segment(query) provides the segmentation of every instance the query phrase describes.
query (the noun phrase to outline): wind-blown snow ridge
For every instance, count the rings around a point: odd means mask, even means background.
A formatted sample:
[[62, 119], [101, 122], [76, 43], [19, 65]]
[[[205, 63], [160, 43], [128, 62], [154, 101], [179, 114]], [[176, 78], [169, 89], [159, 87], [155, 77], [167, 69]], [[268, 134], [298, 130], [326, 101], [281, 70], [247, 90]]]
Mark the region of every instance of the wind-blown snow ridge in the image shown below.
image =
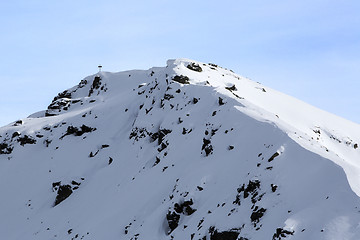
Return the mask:
[[[319, 109], [294, 98], [264, 86], [260, 84], [231, 73], [227, 70], [216, 68], [217, 73], [204, 74], [200, 77], [198, 73], [188, 73], [189, 77], [197, 80], [189, 82], [196, 84], [200, 84], [204, 81], [208, 81], [218, 92], [238, 100], [244, 106], [234, 106], [244, 113], [261, 121], [271, 122], [287, 133], [290, 137], [305, 148], [333, 161], [344, 169], [346, 173], [351, 186], [355, 193], [360, 196], [360, 160], [360, 150], [357, 148], [360, 141], [360, 125]], [[176, 73], [180, 74], [187, 70], [185, 67], [194, 62], [193, 60], [183, 59], [178, 59], [173, 61], [168, 61], [168, 66], [173, 67]], [[236, 90], [225, 91], [231, 86], [235, 86]], [[211, 80], [206, 79], [210, 74]]]
[[102, 72], [86, 77], [78, 85], [63, 92], [54, 98], [47, 110], [39, 112], [0, 129], [0, 187], [2, 194], [0, 201], [0, 236], [5, 239], [199, 239], [221, 240], [274, 239], [360, 239], [360, 206], [359, 159], [360, 126], [330, 114], [213, 64], [207, 64], [187, 59], [177, 59], [167, 61], [167, 66], [115, 73]]

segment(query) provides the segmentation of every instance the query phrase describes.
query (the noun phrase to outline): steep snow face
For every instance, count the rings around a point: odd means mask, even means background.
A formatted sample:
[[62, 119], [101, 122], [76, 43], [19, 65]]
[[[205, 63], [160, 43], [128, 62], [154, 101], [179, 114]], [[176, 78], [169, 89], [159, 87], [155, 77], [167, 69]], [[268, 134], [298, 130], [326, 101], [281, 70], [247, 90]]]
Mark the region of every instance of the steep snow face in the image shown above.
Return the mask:
[[39, 112], [0, 129], [0, 236], [5, 239], [207, 239], [214, 240], [261, 239], [360, 239], [359, 165], [359, 126], [322, 111], [212, 64], [205, 64], [185, 59], [169, 60], [166, 67], [116, 73], [103, 72], [87, 77], [76, 86], [59, 94], [44, 112]]

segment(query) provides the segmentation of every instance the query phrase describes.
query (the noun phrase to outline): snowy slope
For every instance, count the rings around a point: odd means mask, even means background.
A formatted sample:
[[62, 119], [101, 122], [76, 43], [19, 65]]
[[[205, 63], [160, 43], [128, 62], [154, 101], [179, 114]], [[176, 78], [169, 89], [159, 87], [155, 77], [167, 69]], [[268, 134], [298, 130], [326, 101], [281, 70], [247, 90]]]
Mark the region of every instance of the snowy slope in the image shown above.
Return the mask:
[[212, 64], [205, 64], [185, 59], [169, 60], [166, 67], [115, 73], [102, 72], [85, 78], [76, 86], [59, 94], [45, 111], [39, 112], [0, 129], [0, 235], [2, 239], [199, 239], [222, 240], [253, 239], [360, 239], [360, 203], [359, 160], [360, 126], [325, 112]]

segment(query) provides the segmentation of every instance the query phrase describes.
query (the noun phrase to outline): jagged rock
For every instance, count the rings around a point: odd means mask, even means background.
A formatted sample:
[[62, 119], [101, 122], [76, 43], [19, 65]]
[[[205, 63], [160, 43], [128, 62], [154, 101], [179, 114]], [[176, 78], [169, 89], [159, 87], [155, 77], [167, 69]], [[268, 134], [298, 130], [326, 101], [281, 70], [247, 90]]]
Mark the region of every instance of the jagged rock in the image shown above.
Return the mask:
[[273, 161], [276, 157], [280, 155], [278, 152], [274, 153], [268, 160], [268, 162], [269, 162]]
[[89, 92], [88, 96], [90, 97], [93, 93], [94, 91], [94, 89], [99, 89], [101, 85], [101, 77], [99, 76], [95, 76], [95, 77], [92, 84], [90, 89]]
[[255, 224], [256, 227], [256, 223], [259, 223], [260, 219], [261, 218], [262, 218], [266, 211], [266, 209], [262, 208], [258, 208], [258, 206], [256, 206], [252, 213], [250, 217], [251, 221]]
[[59, 186], [60, 188], [61, 181], [56, 182], [52, 183], [52, 187], [53, 191], [58, 191]]
[[83, 81], [82, 79], [78, 85], [78, 88], [82, 88], [88, 84], [86, 83], [88, 83], [86, 79], [83, 79]]
[[170, 229], [168, 232], [168, 234], [169, 234], [178, 227], [179, 222], [180, 218], [180, 215], [175, 212], [168, 211], [167, 215], [166, 216], [166, 220], [167, 218], [168, 225]]
[[232, 85], [231, 87], [226, 87], [224, 88], [230, 91], [236, 91], [237, 89], [235, 85], [236, 84]]
[[211, 144], [211, 140], [203, 138], [203, 142], [202, 149], [203, 150], [205, 151], [205, 155], [207, 156], [213, 153], [213, 146]]
[[190, 207], [193, 205], [193, 201], [191, 198], [190, 200], [182, 202], [183, 203], [175, 203], [174, 208], [175, 211], [180, 214], [190, 215], [194, 213], [197, 210]]
[[165, 100], [169, 100], [173, 98], [174, 98], [174, 96], [170, 94], [164, 94], [164, 98]]
[[[239, 235], [239, 232], [231, 230], [219, 232], [219, 231], [214, 228], [216, 227], [210, 227], [209, 231], [210, 233], [210, 240], [237, 240]], [[244, 237], [243, 240], [245, 240]]]
[[36, 143], [36, 139], [33, 138], [28, 136], [29, 135], [25, 135], [22, 137], [20, 137], [16, 140], [21, 144], [19, 145], [24, 146], [26, 144], [34, 144]]
[[12, 134], [12, 138], [16, 138], [16, 137], [21, 135], [20, 132], [15, 132]]
[[179, 75], [181, 76], [177, 75], [171, 80], [178, 82], [182, 84], [190, 84], [189, 79], [187, 76]]
[[13, 125], [14, 126], [19, 126], [23, 124], [23, 121], [21, 120], [16, 121]]
[[48, 106], [48, 110], [68, 110], [66, 109], [70, 106], [70, 102], [72, 102], [68, 99], [64, 99], [60, 98], [62, 99], [58, 99], [54, 101]]
[[0, 143], [0, 154], [11, 154], [13, 150], [13, 147], [6, 143]]
[[272, 238], [272, 240], [280, 240], [287, 237], [289, 235], [293, 235], [294, 233], [294, 231], [289, 231], [282, 228], [277, 228], [275, 233], [274, 234]]
[[198, 72], [202, 72], [202, 69], [199, 65], [195, 63], [190, 63], [192, 64], [188, 64], [187, 67], [188, 69]]
[[272, 193], [273, 192], [275, 192], [276, 191], [278, 186], [273, 184], [271, 184]]
[[57, 205], [66, 199], [73, 193], [72, 189], [70, 185], [60, 185], [57, 193], [56, 199], [54, 205], [55, 206]]
[[83, 124], [80, 128], [79, 128], [72, 126], [68, 126], [66, 133], [61, 137], [59, 138], [62, 139], [68, 135], [81, 136], [85, 133], [88, 133], [96, 130], [96, 128], [92, 128]]
[[223, 98], [219, 97], [218, 100], [218, 104], [221, 106], [225, 104], [223, 100]]
[[158, 145], [162, 145], [161, 144], [163, 141], [164, 137], [168, 134], [172, 132], [172, 130], [168, 129], [159, 129], [158, 132], [157, 132], [150, 134], [151, 136], [152, 141], [154, 141], [158, 140]]
[[153, 167], [157, 165], [159, 162], [160, 164], [160, 158], [158, 157], [156, 157], [155, 164], [154, 162]]
[[[238, 195], [237, 193], [236, 200], [232, 203], [240, 205], [241, 204], [241, 200], [240, 199], [242, 195], [245, 200], [250, 194], [252, 203], [256, 203], [256, 201], [261, 200], [262, 195], [259, 196], [258, 190], [260, 187], [260, 181], [258, 180], [249, 180], [249, 182], [245, 188], [245, 184], [244, 184], [239, 188], [237, 189]], [[240, 194], [243, 193], [243, 195]]]
[[145, 129], [147, 128], [140, 128], [136, 127], [134, 128], [133, 128], [129, 136], [129, 140], [130, 139], [134, 138], [135, 141], [137, 141], [142, 138], [144, 138], [149, 135], [151, 135], [151, 133], [150, 133]]
[[53, 102], [54, 102], [59, 99], [64, 98], [69, 98], [69, 100], [72, 96], [71, 92], [70, 92], [66, 90], [62, 92], [57, 95], [53, 100]]

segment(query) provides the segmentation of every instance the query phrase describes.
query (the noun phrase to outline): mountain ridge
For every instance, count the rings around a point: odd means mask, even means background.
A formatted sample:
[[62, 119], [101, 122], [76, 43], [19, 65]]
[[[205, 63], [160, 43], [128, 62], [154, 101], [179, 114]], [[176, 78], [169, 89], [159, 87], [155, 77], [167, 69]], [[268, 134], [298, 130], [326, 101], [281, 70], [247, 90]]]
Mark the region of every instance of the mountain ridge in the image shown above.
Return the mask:
[[[358, 211], [359, 202], [358, 163], [359, 126], [315, 108], [213, 64], [206, 64], [186, 59], [168, 60], [167, 67], [113, 73], [101, 72], [86, 78], [78, 85], [59, 94], [44, 112], [39, 112], [0, 129], [0, 157], [2, 185], [5, 197], [1, 201], [1, 215], [13, 217], [0, 219], [0, 234], [10, 239], [185, 239], [285, 239], [317, 238], [322, 239], [357, 239], [360, 235], [356, 226], [360, 218]], [[15, 189], [20, 189], [15, 200], [11, 197]], [[21, 234], [15, 230], [20, 225], [24, 229]]]

